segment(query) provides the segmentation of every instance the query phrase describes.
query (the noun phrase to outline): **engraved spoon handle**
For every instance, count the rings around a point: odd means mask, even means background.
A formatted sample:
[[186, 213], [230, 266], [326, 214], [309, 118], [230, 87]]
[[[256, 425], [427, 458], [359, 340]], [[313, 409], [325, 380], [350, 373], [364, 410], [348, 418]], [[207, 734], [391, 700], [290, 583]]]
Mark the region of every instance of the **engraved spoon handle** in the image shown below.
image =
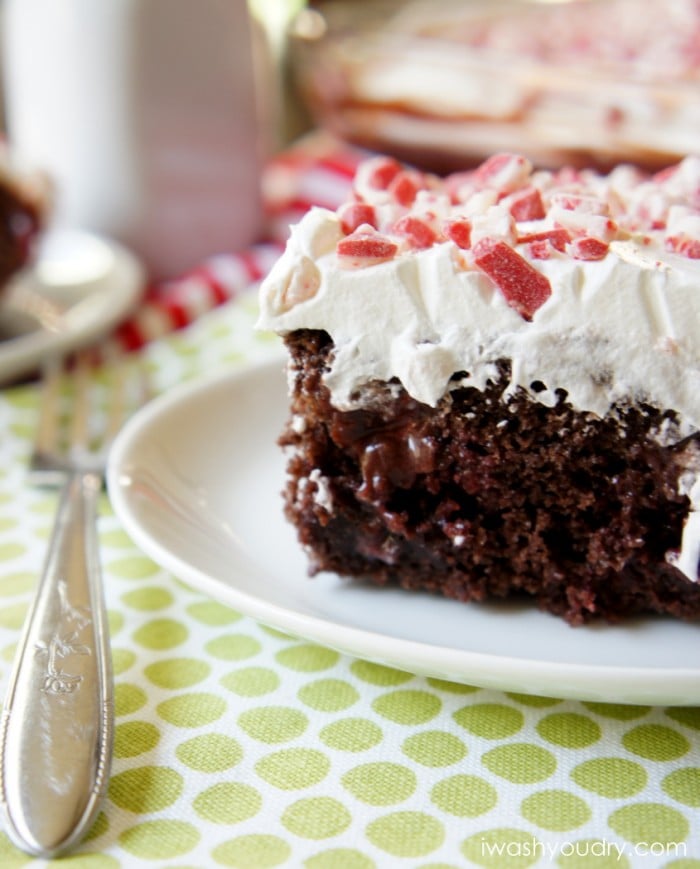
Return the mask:
[[0, 724], [0, 792], [10, 837], [19, 848], [42, 857], [51, 857], [77, 843], [93, 823], [107, 785], [113, 739], [113, 690], [109, 641], [97, 544], [96, 515], [101, 479], [97, 473], [76, 472], [68, 477], [62, 492], [42, 577], [20, 642]]

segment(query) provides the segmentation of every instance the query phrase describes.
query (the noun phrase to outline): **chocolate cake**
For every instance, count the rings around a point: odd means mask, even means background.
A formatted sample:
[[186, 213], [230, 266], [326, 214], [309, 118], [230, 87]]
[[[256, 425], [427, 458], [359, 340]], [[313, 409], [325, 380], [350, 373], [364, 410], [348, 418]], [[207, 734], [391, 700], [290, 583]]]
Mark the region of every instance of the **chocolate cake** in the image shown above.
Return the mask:
[[624, 165], [605, 175], [585, 170], [535, 171], [523, 156], [499, 154], [476, 169], [439, 178], [377, 156], [359, 168], [352, 201], [334, 212], [315, 208], [294, 228], [286, 251], [262, 286], [260, 326], [283, 334], [289, 355], [290, 418], [280, 440], [289, 457], [284, 506], [309, 557], [310, 573], [325, 571], [467, 601], [520, 596], [576, 625], [597, 616], [612, 621], [643, 613], [660, 613], [690, 620], [700, 617], [700, 158], [690, 158], [653, 176]]
[[8, 152], [0, 146], [0, 292], [10, 278], [31, 260], [36, 242], [43, 227], [46, 215], [48, 190], [46, 180], [36, 174], [20, 172], [12, 163]]

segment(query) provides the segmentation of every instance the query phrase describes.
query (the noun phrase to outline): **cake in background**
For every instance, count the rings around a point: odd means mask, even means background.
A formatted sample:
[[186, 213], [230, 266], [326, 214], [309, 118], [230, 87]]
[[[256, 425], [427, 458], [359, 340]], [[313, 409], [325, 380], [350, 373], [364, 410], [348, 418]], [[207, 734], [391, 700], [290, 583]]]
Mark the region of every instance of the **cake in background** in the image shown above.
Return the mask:
[[365, 2], [320, 2], [300, 15], [292, 42], [301, 92], [316, 121], [346, 140], [389, 152], [422, 166], [443, 171], [475, 163], [497, 151], [518, 151], [540, 165], [596, 165], [607, 170], [622, 160], [655, 169], [700, 151], [700, 51], [700, 3], [690, 0], [582, 0], [549, 4], [527, 0], [449, 0], [438, 4], [424, 0]]
[[55, 186], [52, 222], [57, 231], [84, 231], [116, 241], [139, 257], [152, 280], [175, 279], [209, 256], [245, 249], [259, 238], [263, 220], [259, 178], [268, 143], [266, 105], [257, 86], [266, 58], [253, 52], [261, 46], [246, 0], [99, 0], [63, 0], [46, 4], [43, 0], [4, 0], [0, 35], [8, 142], [27, 164], [48, 172]]
[[359, 166], [351, 199], [335, 211], [314, 207], [293, 230], [285, 252], [261, 287], [259, 326], [283, 335], [289, 354], [290, 418], [280, 440], [288, 455], [285, 508], [310, 559], [310, 569], [437, 593], [464, 601], [524, 596], [576, 625], [598, 616], [613, 621], [652, 611], [692, 620], [700, 615], [700, 157], [691, 157], [654, 175], [625, 164], [608, 173], [570, 168], [536, 171], [524, 156], [503, 153], [472, 169], [440, 178], [377, 155]]
[[17, 167], [7, 146], [0, 143], [0, 293], [4, 289], [12, 276], [23, 268], [32, 260], [39, 237], [44, 227], [48, 208], [49, 188], [48, 180], [44, 176], [34, 172], [26, 172]]

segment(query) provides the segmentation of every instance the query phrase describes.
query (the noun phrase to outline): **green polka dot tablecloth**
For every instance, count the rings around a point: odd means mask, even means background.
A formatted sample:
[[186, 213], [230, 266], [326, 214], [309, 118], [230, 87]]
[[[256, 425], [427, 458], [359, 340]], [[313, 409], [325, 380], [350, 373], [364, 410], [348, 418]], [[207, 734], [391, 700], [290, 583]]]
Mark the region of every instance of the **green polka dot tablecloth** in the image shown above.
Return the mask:
[[[55, 862], [82, 869], [129, 867], [266, 869], [278, 866], [334, 869], [562, 866], [700, 869], [700, 709], [607, 705], [510, 694], [426, 678], [348, 657], [265, 627], [186, 586], [139, 552], [123, 531], [104, 496], [101, 506], [100, 539], [106, 582], [116, 685], [116, 739], [109, 794], [88, 839], [73, 853]], [[44, 552], [56, 504], [55, 494], [27, 487], [24, 473], [37, 411], [37, 390], [31, 383], [0, 394], [0, 666], [4, 685]], [[150, 346], [145, 355], [159, 391], [218, 365], [238, 366], [270, 356], [274, 344], [252, 330], [255, 300], [250, 296], [207, 315], [193, 327]], [[45, 865], [16, 850], [3, 835], [0, 841], [1, 868]]]

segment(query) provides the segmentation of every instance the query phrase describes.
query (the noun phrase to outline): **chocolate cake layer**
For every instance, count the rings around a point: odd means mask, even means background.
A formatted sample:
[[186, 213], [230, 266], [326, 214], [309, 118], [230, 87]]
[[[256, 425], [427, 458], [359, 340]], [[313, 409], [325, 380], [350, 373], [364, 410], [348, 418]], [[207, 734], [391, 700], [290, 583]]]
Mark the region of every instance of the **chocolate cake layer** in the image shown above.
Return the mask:
[[311, 573], [328, 570], [348, 576], [440, 594], [464, 601], [527, 595], [541, 607], [576, 625], [598, 616], [612, 622], [639, 613], [665, 613], [688, 620], [700, 618], [700, 586], [672, 565], [690, 503], [679, 491], [679, 480], [686, 467], [700, 455], [700, 435], [668, 445], [657, 434], [675, 427], [674, 413], [645, 405], [618, 407], [604, 418], [572, 409], [561, 390], [554, 406], [544, 406], [519, 389], [506, 399], [503, 394], [509, 379], [509, 360], [499, 362], [499, 373], [483, 391], [460, 385], [461, 374], [454, 375], [452, 388], [433, 408], [410, 397], [398, 382], [366, 384], [360, 408], [343, 412], [332, 405], [323, 377], [334, 349], [326, 332], [300, 329], [286, 336], [292, 375], [292, 416], [279, 442], [289, 451], [285, 509], [310, 557]]

